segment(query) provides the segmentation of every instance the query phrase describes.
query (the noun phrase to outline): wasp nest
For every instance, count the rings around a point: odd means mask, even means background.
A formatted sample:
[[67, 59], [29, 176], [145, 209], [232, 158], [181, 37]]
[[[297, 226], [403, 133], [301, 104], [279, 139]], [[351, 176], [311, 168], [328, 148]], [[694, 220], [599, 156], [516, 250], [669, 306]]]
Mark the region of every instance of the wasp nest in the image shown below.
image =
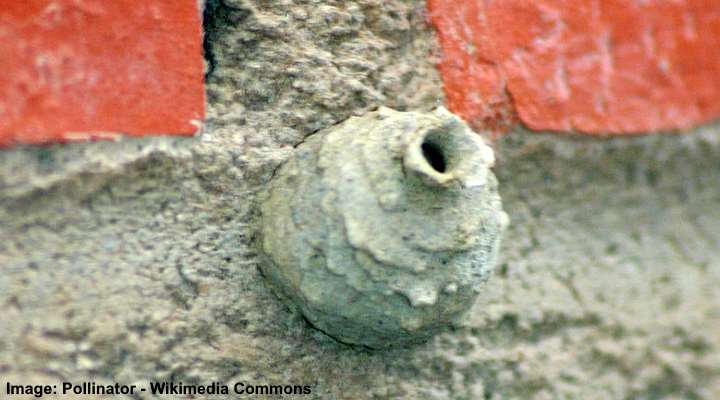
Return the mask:
[[266, 276], [314, 326], [341, 341], [376, 348], [422, 340], [446, 326], [470, 308], [482, 284], [493, 270], [501, 234], [507, 222], [497, 190], [497, 182], [490, 169], [494, 161], [493, 151], [459, 119], [442, 108], [432, 113], [402, 112], [383, 109], [345, 122], [310, 137], [298, 147], [293, 157], [279, 169], [265, 195], [262, 205], [261, 245], [262, 269]]

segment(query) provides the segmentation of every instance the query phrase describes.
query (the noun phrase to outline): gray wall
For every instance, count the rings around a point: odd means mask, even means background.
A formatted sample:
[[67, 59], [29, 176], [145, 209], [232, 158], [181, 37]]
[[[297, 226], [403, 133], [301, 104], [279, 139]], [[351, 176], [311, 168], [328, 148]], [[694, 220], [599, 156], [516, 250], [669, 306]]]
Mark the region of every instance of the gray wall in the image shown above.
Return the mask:
[[424, 23], [423, 1], [346, 1], [334, 6], [319, 1], [285, 6], [285, 2], [226, 0], [223, 6], [212, 3], [207, 35], [211, 58], [207, 87], [208, 119], [203, 135], [189, 139], [154, 138], [0, 151], [0, 382], [37, 383], [64, 380], [133, 383], [172, 378], [186, 383], [233, 382], [313, 385], [311, 398], [498, 399], [589, 399], [720, 398], [720, 235], [720, 126], [713, 125], [684, 136], [669, 135], [619, 139], [593, 139], [516, 131], [495, 142], [501, 194], [511, 220], [496, 272], [471, 312], [459, 325], [423, 345], [380, 352], [345, 346], [311, 328], [271, 293], [257, 270], [255, 250], [251, 246], [255, 214], [254, 197], [296, 145], [313, 132], [382, 105], [404, 110], [430, 110], [442, 101], [441, 86], [433, 66], [434, 38]]

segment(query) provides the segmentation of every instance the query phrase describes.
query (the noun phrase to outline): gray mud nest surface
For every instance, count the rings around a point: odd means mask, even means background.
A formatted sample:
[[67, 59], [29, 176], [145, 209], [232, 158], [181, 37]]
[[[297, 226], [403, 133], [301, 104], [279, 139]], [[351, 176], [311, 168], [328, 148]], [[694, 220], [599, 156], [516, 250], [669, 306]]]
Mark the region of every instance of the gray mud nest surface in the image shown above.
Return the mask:
[[313, 135], [298, 147], [294, 156], [279, 169], [261, 200], [262, 219], [260, 244], [263, 260], [261, 269], [288, 304], [298, 309], [314, 326], [341, 341], [376, 348], [421, 341], [446, 327], [468, 310], [493, 269], [501, 235], [507, 222], [497, 190], [497, 182], [490, 169], [494, 161], [493, 151], [458, 118], [441, 108], [432, 113], [402, 112], [383, 108], [362, 117], [354, 117], [341, 124]]

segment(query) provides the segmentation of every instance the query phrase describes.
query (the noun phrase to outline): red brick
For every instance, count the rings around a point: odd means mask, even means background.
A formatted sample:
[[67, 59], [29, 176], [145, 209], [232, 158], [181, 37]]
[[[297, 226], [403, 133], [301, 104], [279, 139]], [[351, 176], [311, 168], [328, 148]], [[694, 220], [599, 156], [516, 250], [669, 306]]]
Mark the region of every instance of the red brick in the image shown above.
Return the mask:
[[166, 0], [146, 1], [124, 0], [25, 0], [21, 1], [4, 1], [0, 9], [0, 139], [0, 148], [20, 143], [34, 144], [113, 137], [118, 135], [141, 136], [150, 134], [193, 135], [204, 113], [203, 69], [201, 47], [201, 26], [196, 0]]
[[532, 129], [622, 134], [690, 127], [717, 118], [720, 114], [720, 2], [704, 0], [665, 1], [655, 0], [490, 0], [428, 0], [429, 18], [437, 31], [442, 51], [442, 59], [438, 66], [444, 83], [448, 107], [479, 128], [503, 130], [517, 119]]

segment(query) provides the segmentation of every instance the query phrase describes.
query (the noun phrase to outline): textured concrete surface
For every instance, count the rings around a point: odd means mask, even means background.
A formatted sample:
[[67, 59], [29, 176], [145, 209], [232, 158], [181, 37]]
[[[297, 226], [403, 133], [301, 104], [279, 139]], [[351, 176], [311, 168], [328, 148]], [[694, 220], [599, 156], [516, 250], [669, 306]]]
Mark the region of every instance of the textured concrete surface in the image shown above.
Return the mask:
[[4, 151], [0, 157], [0, 380], [27, 383], [90, 379], [100, 382], [141, 383], [161, 378], [191, 383], [230, 382], [310, 384], [313, 398], [492, 399], [609, 399], [714, 399], [720, 397], [720, 199], [720, 125], [709, 126], [690, 135], [598, 140], [515, 131], [496, 142], [496, 171], [505, 208], [511, 219], [495, 274], [464, 321], [424, 345], [379, 352], [347, 347], [308, 327], [300, 315], [287, 309], [268, 289], [257, 268], [257, 256], [250, 245], [256, 214], [254, 196], [306, 135], [382, 104], [403, 109], [432, 109], [441, 98], [439, 81], [427, 55], [433, 45], [431, 32], [422, 26], [422, 2], [357, 0], [330, 5], [324, 3], [230, 2], [215, 9], [221, 17], [211, 21], [212, 70], [208, 79], [209, 127], [201, 137], [189, 139], [158, 138]]

